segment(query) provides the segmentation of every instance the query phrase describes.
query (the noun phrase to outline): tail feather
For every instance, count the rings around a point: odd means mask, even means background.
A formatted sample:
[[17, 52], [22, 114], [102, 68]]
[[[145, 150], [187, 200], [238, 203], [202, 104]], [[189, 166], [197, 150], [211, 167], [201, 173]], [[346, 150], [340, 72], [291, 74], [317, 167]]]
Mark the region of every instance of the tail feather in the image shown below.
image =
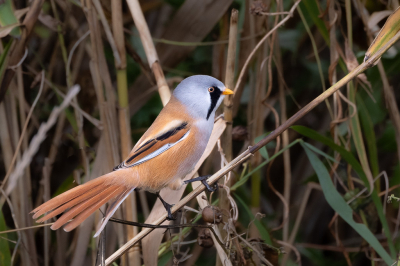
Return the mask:
[[[40, 223], [52, 218], [61, 213], [67, 209], [72, 207], [78, 204], [91, 198], [97, 194], [104, 189], [102, 186], [98, 186], [94, 188], [85, 193], [80, 196], [75, 198], [68, 202], [62, 205], [48, 214], [36, 221]], [[35, 218], [41, 215], [39, 212], [33, 217]]]
[[111, 199], [119, 195], [124, 190], [126, 189], [122, 187], [119, 187], [108, 195], [93, 205], [92, 204], [86, 209], [77, 216], [76, 216], [74, 220], [67, 224], [64, 228], [65, 231], [68, 232], [74, 229], [100, 207], [106, 203]]
[[100, 193], [96, 195], [85, 201], [78, 204], [63, 214], [51, 227], [52, 230], [56, 230], [82, 212], [94, 204], [95, 204], [103, 199], [108, 196], [113, 194], [116, 189], [115, 187], [109, 187], [104, 190]]
[[95, 234], [94, 237], [97, 237], [102, 231], [109, 220], [113, 215], [120, 205], [129, 195], [134, 189], [134, 188], [131, 189], [126, 191], [118, 196], [116, 200], [108, 207], [104, 217], [101, 223], [99, 228]]
[[[109, 220], [119, 206], [134, 189], [126, 185], [119, 183], [120, 184], [115, 183], [115, 178], [126, 175], [121, 170], [121, 173], [112, 172], [112, 173], [94, 179], [82, 185], [80, 185], [44, 203], [32, 211], [34, 219], [38, 218], [43, 215], [37, 222], [42, 222], [54, 217], [63, 212], [65, 213], [51, 226], [51, 229], [55, 230], [68, 223], [63, 229], [68, 232], [75, 228], [80, 224], [99, 208], [110, 200], [115, 199], [114, 201], [107, 210], [106, 215], [101, 224], [100, 227], [95, 236], [97, 236], [103, 229], [108, 220]], [[73, 220], [69, 222], [72, 218]]]
[[44, 203], [32, 211], [34, 214], [33, 218], [35, 219], [39, 217], [45, 213], [50, 211], [75, 198], [76, 198], [90, 190], [96, 188], [96, 187], [101, 185], [105, 182], [106, 178], [105, 179], [106, 175], [101, 177], [97, 178], [90, 181], [82, 185], [80, 185], [63, 193]]

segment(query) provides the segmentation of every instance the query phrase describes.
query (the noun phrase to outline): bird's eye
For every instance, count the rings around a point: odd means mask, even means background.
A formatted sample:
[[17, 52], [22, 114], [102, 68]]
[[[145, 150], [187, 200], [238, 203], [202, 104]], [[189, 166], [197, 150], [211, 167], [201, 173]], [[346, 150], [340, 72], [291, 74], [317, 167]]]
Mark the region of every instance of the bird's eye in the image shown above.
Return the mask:
[[210, 87], [209, 89], [208, 87], [208, 91], [211, 93], [214, 92], [215, 88], [214, 87]]

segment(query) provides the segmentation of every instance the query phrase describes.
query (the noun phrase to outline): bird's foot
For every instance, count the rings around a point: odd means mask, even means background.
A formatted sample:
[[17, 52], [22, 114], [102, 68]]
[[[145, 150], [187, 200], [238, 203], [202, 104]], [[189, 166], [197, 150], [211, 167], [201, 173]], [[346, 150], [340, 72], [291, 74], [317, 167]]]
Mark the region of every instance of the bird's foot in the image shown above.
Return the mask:
[[156, 193], [157, 197], [159, 198], [167, 212], [168, 216], [167, 214], [167, 220], [172, 221], [172, 220], [176, 220], [176, 218], [172, 215], [171, 208], [175, 205], [173, 204], [169, 204], [163, 200], [161, 196], [160, 197], [159, 193]]
[[217, 191], [218, 187], [218, 184], [216, 184], [212, 187], [208, 184], [206, 180], [212, 175], [207, 175], [205, 176], [201, 176], [184, 181], [185, 184], [191, 183], [197, 181], [201, 181], [202, 183], [206, 188], [209, 192], [213, 192]]

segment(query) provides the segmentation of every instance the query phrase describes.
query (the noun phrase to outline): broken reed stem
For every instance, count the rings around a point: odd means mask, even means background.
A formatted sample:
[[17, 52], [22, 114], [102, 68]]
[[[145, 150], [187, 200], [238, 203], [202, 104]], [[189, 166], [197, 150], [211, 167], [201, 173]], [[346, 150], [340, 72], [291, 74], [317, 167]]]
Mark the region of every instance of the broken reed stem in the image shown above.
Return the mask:
[[[309, 112], [319, 104], [343, 86], [370, 67], [373, 66], [376, 61], [379, 60], [383, 53], [389, 49], [400, 37], [400, 32], [398, 32], [390, 41], [367, 60], [361, 64], [331, 87], [321, 94], [291, 117], [259, 142], [238, 156], [208, 179], [208, 183], [211, 185], [218, 181], [222, 177], [237, 166], [249, 159], [252, 155], [264, 146], [277, 137], [284, 131]], [[150, 228], [146, 228], [109, 257], [107, 258], [106, 265], [110, 265], [130, 248], [155, 229]], [[205, 190], [205, 186], [201, 185], [195, 189], [176, 204], [171, 210], [172, 214], [176, 212], [199, 194]], [[165, 221], [168, 214], [164, 214], [157, 219], [154, 223], [154, 225], [158, 225]]]
[[140, 6], [138, 0], [127, 0], [128, 5], [133, 19], [137, 29], [138, 29], [141, 41], [143, 45], [145, 51], [149, 66], [153, 71], [153, 73], [156, 79], [160, 97], [164, 106], [167, 104], [171, 96], [171, 93], [168, 86], [163, 73], [153, 41], [147, 24]]

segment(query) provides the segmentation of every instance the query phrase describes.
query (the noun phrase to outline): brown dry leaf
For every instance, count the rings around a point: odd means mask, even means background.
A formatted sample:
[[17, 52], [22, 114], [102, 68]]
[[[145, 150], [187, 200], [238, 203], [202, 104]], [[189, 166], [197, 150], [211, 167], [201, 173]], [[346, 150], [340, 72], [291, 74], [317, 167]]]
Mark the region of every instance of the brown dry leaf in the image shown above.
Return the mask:
[[57, 28], [58, 24], [59, 24], [57, 20], [51, 16], [43, 13], [44, 12], [41, 12], [38, 18], [40, 22], [50, 29], [55, 32], [57, 32]]
[[336, 61], [332, 62], [329, 67], [328, 70], [328, 76], [330, 84], [333, 84], [333, 77], [332, 79], [334, 71], [336, 68], [338, 61], [337, 59]]
[[0, 38], [2, 38], [6, 36], [15, 28], [21, 25], [22, 24], [16, 23], [15, 24], [7, 25], [9, 26], [0, 27]]
[[[345, 58], [347, 68], [349, 72], [350, 72], [354, 69], [359, 66], [359, 64], [352, 50], [349, 47], [347, 39], [345, 42], [345, 52], [346, 60]], [[358, 79], [365, 84], [370, 88], [371, 88], [371, 85], [366, 76], [364, 73], [357, 75], [357, 77]]]
[[31, 89], [35, 87], [41, 80], [42, 78], [42, 71], [40, 72], [38, 72], [35, 77], [30, 86]]
[[392, 14], [392, 11], [390, 10], [384, 10], [386, 11], [381, 11], [372, 13], [368, 20], [368, 27], [373, 33], [374, 31], [374, 27], [383, 19], [387, 17]]
[[242, 126], [234, 126], [232, 130], [232, 140], [237, 141], [246, 141], [244, 140], [248, 139], [249, 135], [247, 128], [248, 127]]
[[14, 14], [19, 21], [22, 17], [24, 15], [29, 11], [30, 7], [25, 7], [27, 8], [20, 9], [15, 11]]
[[264, 15], [261, 13], [269, 11], [267, 6], [264, 2], [260, 1], [253, 1], [255, 2], [251, 3], [250, 12], [250, 14], [254, 15], [258, 15], [260, 16]]

